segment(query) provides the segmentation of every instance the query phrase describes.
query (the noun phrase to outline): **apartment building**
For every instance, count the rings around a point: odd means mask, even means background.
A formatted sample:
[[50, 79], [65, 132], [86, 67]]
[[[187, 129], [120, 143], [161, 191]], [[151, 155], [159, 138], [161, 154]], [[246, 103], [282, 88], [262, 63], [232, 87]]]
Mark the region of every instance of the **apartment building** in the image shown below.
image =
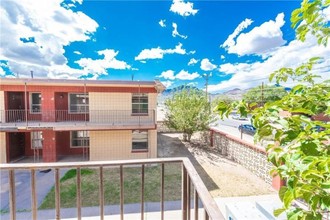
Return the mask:
[[33, 158], [38, 161], [49, 162], [54, 162], [68, 156], [76, 155], [91, 161], [128, 159], [149, 158], [157, 158], [157, 140], [156, 119], [157, 95], [166, 88], [158, 81], [121, 81], [87, 80], [34, 79], [25, 79], [3, 78], [0, 83], [0, 163], [6, 163], [18, 161], [23, 158]]

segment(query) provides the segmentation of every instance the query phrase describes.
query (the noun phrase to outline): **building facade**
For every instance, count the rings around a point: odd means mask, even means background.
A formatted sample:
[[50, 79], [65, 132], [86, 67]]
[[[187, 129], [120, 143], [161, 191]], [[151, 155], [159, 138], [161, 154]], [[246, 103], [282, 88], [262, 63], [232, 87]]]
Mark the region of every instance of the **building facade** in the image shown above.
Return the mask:
[[38, 161], [49, 162], [55, 162], [64, 157], [75, 155], [90, 161], [148, 158], [157, 158], [157, 137], [156, 122], [157, 94], [166, 88], [158, 81], [117, 81], [83, 80], [35, 79], [6, 79], [0, 79], [0, 163], [14, 162], [27, 157], [33, 158]]

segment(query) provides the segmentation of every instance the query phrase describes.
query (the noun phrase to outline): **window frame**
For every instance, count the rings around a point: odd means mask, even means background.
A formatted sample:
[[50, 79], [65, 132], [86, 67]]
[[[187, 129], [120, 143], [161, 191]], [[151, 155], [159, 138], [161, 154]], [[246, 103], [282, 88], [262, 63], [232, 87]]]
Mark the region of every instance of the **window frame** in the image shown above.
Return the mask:
[[[131, 150], [132, 153], [147, 152], [149, 152], [149, 134], [148, 130], [132, 130], [132, 137], [131, 141], [132, 145]], [[140, 133], [146, 133], [146, 142], [142, 142], [145, 143], [146, 143], [146, 148], [136, 149], [134, 149], [134, 132], [137, 131]]]
[[[73, 114], [84, 114], [89, 113], [89, 95], [88, 93], [68, 93], [68, 113]], [[77, 104], [74, 106], [87, 106], [83, 109], [85, 109], [85, 111], [72, 111], [71, 106], [71, 95], [82, 95], [86, 96], [85, 98], [85, 100], [87, 96], [88, 102], [88, 103], [82, 104]]]
[[[149, 94], [147, 93], [132, 93], [131, 100], [131, 105], [132, 111], [131, 109], [132, 113], [131, 111], [132, 116], [136, 116], [143, 115], [147, 116], [149, 113]], [[146, 109], [140, 108], [139, 107], [138, 112], [134, 112], [133, 104], [134, 105], [138, 105], [140, 106], [147, 105], [147, 107]], [[134, 96], [138, 96], [139, 98], [139, 102], [133, 102]], [[141, 97], [147, 99], [147, 103], [141, 102]], [[146, 112], [141, 112], [141, 110], [146, 110]]]
[[[79, 130], [75, 131], [70, 131], [70, 148], [89, 148], [90, 146], [90, 138], [89, 131], [85, 130]], [[75, 146], [73, 144], [73, 132], [83, 132], [88, 134], [88, 136], [86, 136], [79, 138], [74, 138], [77, 140], [84, 141], [82, 140], [87, 139], [88, 143], [88, 145], [84, 146], [85, 145]]]
[[[41, 92], [30, 92], [29, 95], [29, 108], [30, 106], [29, 110], [30, 114], [41, 114], [42, 110], [41, 107], [42, 107], [41, 103], [42, 99]], [[32, 99], [33, 94], [38, 94], [40, 99], [40, 104], [33, 104], [33, 97]], [[36, 105], [39, 106], [39, 111], [32, 111], [35, 109], [32, 107]]]
[[[31, 149], [43, 149], [43, 140], [42, 131], [32, 131], [30, 132], [31, 144]], [[40, 141], [41, 145], [42, 146], [35, 147], [37, 146], [33, 143], [36, 141]], [[39, 138], [35, 138], [35, 135], [33, 134], [38, 133], [40, 134], [40, 137]], [[38, 134], [37, 136], [39, 136]]]

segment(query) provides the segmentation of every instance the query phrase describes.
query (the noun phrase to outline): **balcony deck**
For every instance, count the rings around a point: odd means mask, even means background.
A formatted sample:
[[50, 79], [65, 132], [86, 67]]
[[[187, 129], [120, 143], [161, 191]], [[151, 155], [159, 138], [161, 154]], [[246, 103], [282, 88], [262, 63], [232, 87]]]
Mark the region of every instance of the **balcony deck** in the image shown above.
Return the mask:
[[[184, 219], [213, 219], [219, 220], [224, 219], [216, 203], [213, 199], [190, 161], [186, 158], [166, 158], [161, 159], [130, 160], [116, 161], [86, 162], [75, 162], [22, 164], [0, 164], [0, 171], [8, 170], [9, 186], [10, 219], [18, 219], [20, 213], [16, 213], [16, 203], [19, 199], [16, 193], [16, 189], [15, 172], [21, 170], [30, 170], [31, 202], [31, 219], [38, 219], [39, 211], [37, 209], [36, 171], [42, 169], [54, 169], [55, 202], [55, 210], [52, 211], [54, 219], [60, 219], [65, 218], [64, 213], [65, 209], [61, 209], [60, 188], [60, 171], [64, 169], [76, 169], [77, 173], [76, 180], [76, 208], [73, 209], [76, 213], [75, 219], [95, 219], [83, 215], [86, 208], [82, 207], [81, 188], [81, 174], [80, 172], [82, 168], [93, 168], [99, 170], [99, 179], [94, 181], [99, 187], [99, 198], [94, 198], [99, 201], [97, 209], [99, 214], [96, 217], [96, 219], [108, 219], [110, 217], [106, 214], [104, 199], [104, 192], [103, 169], [110, 167], [120, 167], [120, 194], [119, 215], [111, 215], [111, 219], [118, 216], [118, 219], [147, 219]], [[141, 169], [141, 179], [140, 186], [141, 200], [138, 205], [139, 213], [131, 214], [125, 212], [124, 205], [124, 199], [123, 168], [129, 166], [134, 166]], [[181, 164], [181, 200], [177, 210], [165, 210], [164, 191], [164, 174], [166, 164], [177, 163]], [[159, 212], [149, 212], [145, 207], [146, 203], [144, 199], [145, 181], [145, 174], [144, 170], [146, 165], [157, 165], [161, 167], [161, 175], [159, 180], [160, 190]]]
[[69, 113], [68, 111], [60, 110], [42, 111], [32, 115], [28, 110], [6, 110], [4, 111], [0, 111], [0, 131], [30, 130], [47, 129], [66, 131], [64, 130], [104, 130], [113, 129], [117, 130], [124, 129], [155, 129], [156, 127], [155, 110], [148, 110], [148, 113], [142, 114], [134, 114], [129, 110], [91, 110], [87, 113], [84, 114], [80, 113]]

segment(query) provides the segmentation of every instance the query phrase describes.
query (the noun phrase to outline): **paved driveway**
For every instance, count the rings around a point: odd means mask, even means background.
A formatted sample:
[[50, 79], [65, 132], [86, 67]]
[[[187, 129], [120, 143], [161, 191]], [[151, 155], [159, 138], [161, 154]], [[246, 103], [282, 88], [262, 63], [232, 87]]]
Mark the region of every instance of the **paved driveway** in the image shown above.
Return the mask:
[[[16, 207], [17, 211], [31, 210], [31, 178], [30, 171], [26, 170], [15, 171], [16, 198]], [[37, 204], [40, 206], [42, 201], [53, 186], [55, 181], [54, 180], [54, 170], [49, 171], [51, 172], [46, 173], [38, 171], [36, 173]], [[1, 192], [0, 196], [1, 200], [0, 209], [1, 207], [1, 213], [8, 212], [9, 210], [9, 184], [8, 171], [0, 171], [1, 181]], [[64, 170], [60, 170], [61, 176], [67, 171]]]

